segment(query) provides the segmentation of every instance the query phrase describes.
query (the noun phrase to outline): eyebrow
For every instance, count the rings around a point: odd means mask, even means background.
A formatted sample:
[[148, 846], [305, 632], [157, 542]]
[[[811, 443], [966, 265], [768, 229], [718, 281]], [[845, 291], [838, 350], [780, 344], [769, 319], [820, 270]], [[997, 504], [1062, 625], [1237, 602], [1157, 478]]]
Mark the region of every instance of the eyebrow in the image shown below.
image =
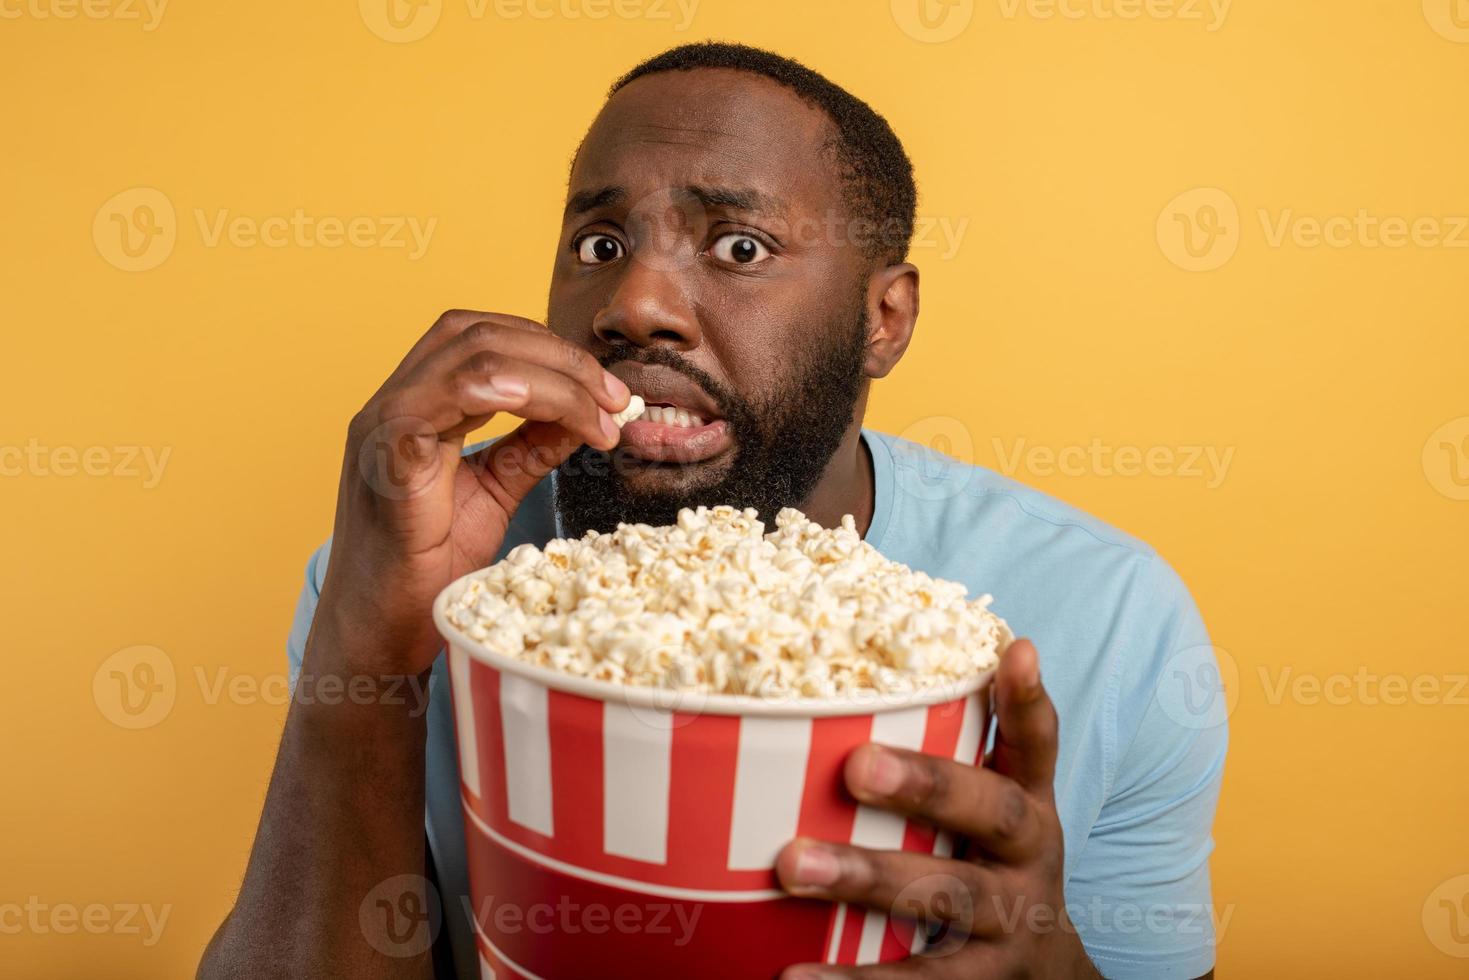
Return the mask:
[[736, 210], [751, 212], [780, 210], [780, 203], [769, 197], [751, 189], [737, 189], [689, 185], [684, 188], [684, 193], [707, 207], [726, 207]]
[[[782, 202], [752, 189], [741, 189], [687, 185], [681, 191], [682, 195], [696, 201], [706, 208], [723, 207], [746, 212], [779, 212], [783, 210]], [[577, 192], [569, 197], [564, 216], [579, 216], [602, 207], [623, 202], [628, 196], [624, 187], [610, 185], [605, 187]]]
[[626, 196], [625, 189], [615, 186], [608, 186], [598, 189], [578, 192], [570, 197], [566, 205], [565, 216], [581, 215], [593, 210], [622, 201]]

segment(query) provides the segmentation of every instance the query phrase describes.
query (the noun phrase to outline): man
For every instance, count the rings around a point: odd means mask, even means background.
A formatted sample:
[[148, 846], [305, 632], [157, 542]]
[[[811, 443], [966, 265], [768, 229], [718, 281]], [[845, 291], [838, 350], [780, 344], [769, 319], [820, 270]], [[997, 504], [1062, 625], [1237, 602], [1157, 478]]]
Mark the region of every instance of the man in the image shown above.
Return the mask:
[[[795, 841], [780, 854], [781, 883], [796, 895], [889, 908], [901, 893], [950, 922], [959, 943], [895, 966], [792, 966], [786, 977], [1194, 977], [1213, 973], [1208, 852], [1226, 740], [1221, 718], [1199, 724], [1157, 694], [1164, 677], [1213, 663], [1206, 635], [1183, 584], [1147, 546], [1024, 487], [860, 427], [870, 383], [897, 365], [919, 314], [919, 271], [905, 260], [916, 208], [911, 168], [895, 135], [867, 105], [795, 62], [738, 45], [682, 46], [640, 66], [615, 86], [574, 160], [545, 326], [503, 314], [452, 310], [435, 323], [351, 423], [332, 543], [313, 558], [289, 647], [294, 677], [433, 678], [426, 716], [411, 698], [295, 699], [239, 900], [205, 953], [201, 977], [412, 977], [480, 975], [471, 924], [461, 911], [467, 887], [457, 768], [443, 657], [427, 610], [442, 587], [518, 545], [632, 521], [668, 523], [683, 504], [755, 506], [766, 519], [793, 504], [826, 526], [851, 512], [868, 541], [891, 558], [997, 595], [996, 607], [1020, 634], [997, 675], [994, 748], [982, 769], [870, 745], [849, 759], [845, 779], [859, 801], [932, 822], [969, 841], [964, 858], [863, 851], [831, 842]], [[359, 924], [359, 908], [381, 883], [428, 869], [437, 878], [447, 942], [436, 957], [384, 955]], [[464, 436], [501, 412], [525, 420], [508, 437], [464, 455]], [[619, 430], [612, 420], [634, 393], [675, 412]]]

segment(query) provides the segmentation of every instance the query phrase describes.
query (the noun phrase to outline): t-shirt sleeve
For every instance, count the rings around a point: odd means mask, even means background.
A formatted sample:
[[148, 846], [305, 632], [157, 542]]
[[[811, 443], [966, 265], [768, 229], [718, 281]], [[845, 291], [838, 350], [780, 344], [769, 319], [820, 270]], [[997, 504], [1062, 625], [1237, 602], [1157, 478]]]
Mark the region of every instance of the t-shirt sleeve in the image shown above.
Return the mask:
[[294, 692], [303, 663], [305, 647], [319, 599], [331, 543], [327, 541], [315, 551], [307, 563], [305, 579], [297, 604], [287, 640], [288, 674], [290, 689]]
[[1229, 921], [1213, 905], [1208, 861], [1213, 848], [1212, 829], [1226, 752], [1228, 708], [1215, 653], [1195, 604], [1177, 575], [1159, 558], [1153, 557], [1133, 590], [1129, 620], [1108, 693], [1114, 763], [1102, 805], [1066, 887], [1068, 912], [1093, 962], [1106, 978], [1199, 978], [1214, 967], [1216, 936]]

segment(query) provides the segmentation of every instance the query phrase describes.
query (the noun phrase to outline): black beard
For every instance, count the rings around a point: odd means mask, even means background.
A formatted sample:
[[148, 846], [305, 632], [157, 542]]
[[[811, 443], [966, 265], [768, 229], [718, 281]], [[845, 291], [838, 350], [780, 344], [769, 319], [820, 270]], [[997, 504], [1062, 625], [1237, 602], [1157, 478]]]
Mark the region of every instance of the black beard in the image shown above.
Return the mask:
[[739, 509], [753, 507], [769, 527], [782, 507], [801, 507], [817, 484], [850, 425], [863, 386], [867, 320], [865, 308], [859, 305], [817, 334], [836, 339], [823, 347], [789, 350], [793, 371], [774, 391], [755, 401], [733, 392], [665, 346], [616, 351], [601, 358], [604, 367], [620, 361], [666, 366], [687, 376], [711, 395], [730, 429], [736, 449], [732, 467], [709, 483], [683, 487], [675, 491], [640, 491], [628, 485], [621, 472], [649, 464], [624, 457], [621, 447], [608, 453], [583, 445], [561, 466], [556, 479], [555, 503], [565, 535], [579, 537], [589, 530], [612, 532], [619, 523], [674, 524], [680, 508], [726, 504]]

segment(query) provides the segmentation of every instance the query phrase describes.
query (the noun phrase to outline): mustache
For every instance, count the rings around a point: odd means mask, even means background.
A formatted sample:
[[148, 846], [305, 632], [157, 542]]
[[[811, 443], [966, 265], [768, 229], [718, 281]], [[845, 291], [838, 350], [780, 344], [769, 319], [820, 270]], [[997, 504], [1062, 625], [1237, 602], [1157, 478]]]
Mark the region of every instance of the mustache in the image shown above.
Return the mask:
[[649, 366], [662, 366], [681, 373], [703, 389], [715, 403], [722, 415], [729, 419], [745, 416], [749, 414], [748, 406], [744, 399], [702, 369], [667, 347], [649, 347], [640, 349], [619, 348], [598, 357], [599, 363], [605, 370], [618, 363], [631, 363]]

